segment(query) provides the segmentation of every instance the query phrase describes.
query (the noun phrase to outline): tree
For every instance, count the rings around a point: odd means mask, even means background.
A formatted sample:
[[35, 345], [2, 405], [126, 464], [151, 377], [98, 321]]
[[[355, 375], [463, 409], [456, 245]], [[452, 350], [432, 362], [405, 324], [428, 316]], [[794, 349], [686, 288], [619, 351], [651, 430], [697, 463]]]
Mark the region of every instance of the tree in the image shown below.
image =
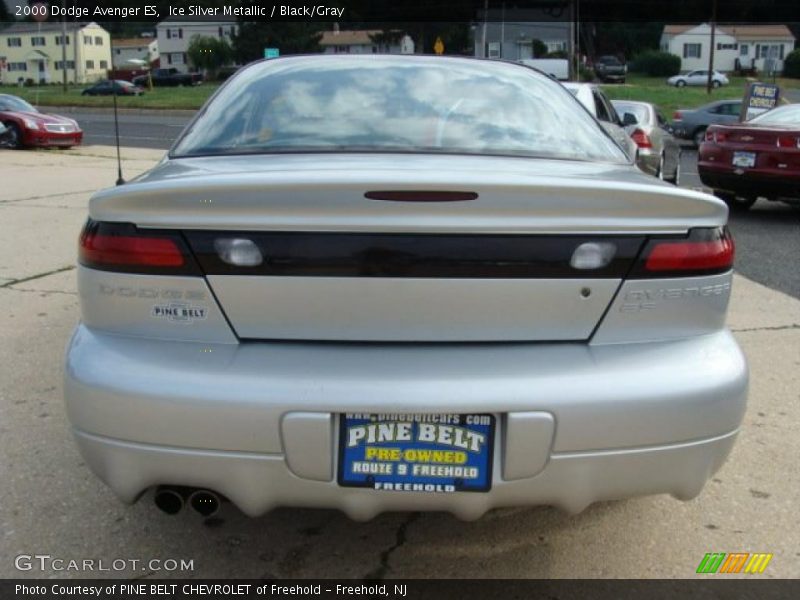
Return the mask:
[[532, 45], [532, 53], [534, 58], [539, 58], [545, 56], [548, 52], [548, 48], [546, 44], [542, 41], [538, 39], [534, 39], [531, 41]]
[[239, 32], [233, 36], [233, 45], [234, 55], [237, 61], [244, 63], [263, 58], [264, 48], [270, 47], [279, 49], [281, 55], [319, 52], [319, 40], [323, 37], [319, 30], [322, 25], [306, 22], [282, 22], [278, 23], [262, 22], [240, 22], [239, 27]]
[[232, 62], [233, 54], [233, 49], [227, 40], [211, 36], [193, 35], [190, 41], [187, 52], [190, 62], [194, 67], [208, 72], [214, 74], [219, 68]]

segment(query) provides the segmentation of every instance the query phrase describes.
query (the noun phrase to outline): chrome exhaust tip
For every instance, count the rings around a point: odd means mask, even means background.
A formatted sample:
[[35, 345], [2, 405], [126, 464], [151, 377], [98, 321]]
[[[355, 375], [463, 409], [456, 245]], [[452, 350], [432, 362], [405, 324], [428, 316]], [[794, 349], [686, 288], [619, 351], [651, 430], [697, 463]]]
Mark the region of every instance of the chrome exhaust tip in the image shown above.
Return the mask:
[[154, 496], [154, 502], [159, 509], [166, 514], [173, 515], [177, 514], [184, 508], [185, 502], [185, 496], [178, 489], [167, 486], [159, 486], [156, 490]]
[[192, 509], [203, 517], [210, 517], [214, 515], [219, 511], [221, 502], [219, 496], [211, 491], [202, 489], [194, 492], [189, 496], [189, 503]]

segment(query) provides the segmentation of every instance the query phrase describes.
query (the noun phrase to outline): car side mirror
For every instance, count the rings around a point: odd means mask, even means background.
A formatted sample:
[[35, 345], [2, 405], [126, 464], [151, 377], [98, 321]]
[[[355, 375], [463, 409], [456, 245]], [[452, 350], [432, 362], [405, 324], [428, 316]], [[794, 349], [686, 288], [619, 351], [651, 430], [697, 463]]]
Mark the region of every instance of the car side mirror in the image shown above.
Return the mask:
[[634, 114], [627, 112], [623, 113], [623, 118], [622, 122], [624, 126], [633, 125], [638, 124], [638, 120]]

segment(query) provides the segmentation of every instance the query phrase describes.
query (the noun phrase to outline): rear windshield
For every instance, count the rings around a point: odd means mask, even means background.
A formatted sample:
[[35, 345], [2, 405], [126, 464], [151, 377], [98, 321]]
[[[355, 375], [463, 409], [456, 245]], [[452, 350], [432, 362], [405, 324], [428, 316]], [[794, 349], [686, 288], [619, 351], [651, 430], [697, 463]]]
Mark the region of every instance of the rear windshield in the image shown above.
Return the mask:
[[402, 57], [306, 57], [264, 61], [241, 71], [225, 85], [172, 150], [173, 157], [208, 155], [308, 152], [416, 152], [503, 155], [626, 162], [623, 152], [558, 83], [525, 67], [498, 62]]
[[615, 56], [604, 56], [597, 60], [600, 63], [611, 65], [622, 65], [621, 61]]
[[646, 106], [636, 104], [614, 101], [612, 103], [621, 118], [626, 113], [632, 113], [636, 118], [638, 123], [643, 124], [647, 124], [649, 121], [649, 112]]

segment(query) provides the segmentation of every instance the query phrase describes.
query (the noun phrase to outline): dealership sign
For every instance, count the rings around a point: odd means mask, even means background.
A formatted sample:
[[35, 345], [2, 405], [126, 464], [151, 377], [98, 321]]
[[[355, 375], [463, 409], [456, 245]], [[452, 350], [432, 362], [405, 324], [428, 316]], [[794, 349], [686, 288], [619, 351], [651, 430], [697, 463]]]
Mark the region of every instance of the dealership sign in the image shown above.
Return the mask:
[[740, 121], [746, 121], [775, 107], [778, 103], [780, 95], [780, 89], [778, 85], [758, 82], [750, 82], [747, 87], [742, 106], [742, 111], [740, 117]]

